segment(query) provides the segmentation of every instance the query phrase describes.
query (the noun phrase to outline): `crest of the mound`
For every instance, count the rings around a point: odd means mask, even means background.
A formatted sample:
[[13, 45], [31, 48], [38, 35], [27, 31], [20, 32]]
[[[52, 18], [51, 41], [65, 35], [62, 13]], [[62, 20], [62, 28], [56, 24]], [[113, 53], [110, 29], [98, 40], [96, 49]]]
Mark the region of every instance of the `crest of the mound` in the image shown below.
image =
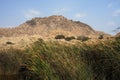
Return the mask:
[[1, 33], [0, 34], [0, 35], [7, 36], [16, 36], [31, 35], [39, 35], [43, 37], [44, 38], [51, 38], [59, 34], [61, 34], [67, 36], [80, 36], [82, 35], [91, 37], [98, 36], [97, 31], [93, 30], [92, 27], [91, 27], [88, 25], [79, 21], [75, 21], [68, 19], [65, 17], [61, 15], [52, 15], [54, 16], [45, 17], [41, 18], [41, 17], [34, 18], [30, 20], [29, 20], [22, 24], [17, 27], [10, 29], [0, 29], [3, 32]]

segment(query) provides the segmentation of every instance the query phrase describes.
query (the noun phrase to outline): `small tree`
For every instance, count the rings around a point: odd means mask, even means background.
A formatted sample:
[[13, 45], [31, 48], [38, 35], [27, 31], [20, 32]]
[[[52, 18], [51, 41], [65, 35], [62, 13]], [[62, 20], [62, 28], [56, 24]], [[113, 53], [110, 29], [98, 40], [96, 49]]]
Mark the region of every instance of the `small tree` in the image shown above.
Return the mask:
[[55, 36], [55, 39], [65, 39], [65, 36], [63, 35], [59, 35]]

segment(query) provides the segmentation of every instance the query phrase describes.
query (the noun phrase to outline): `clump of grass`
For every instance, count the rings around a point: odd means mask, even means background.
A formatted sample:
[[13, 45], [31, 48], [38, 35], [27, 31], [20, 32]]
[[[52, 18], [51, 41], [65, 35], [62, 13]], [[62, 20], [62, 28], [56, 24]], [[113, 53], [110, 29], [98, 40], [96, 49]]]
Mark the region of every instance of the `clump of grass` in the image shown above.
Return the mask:
[[[28, 54], [30, 54], [36, 57], [32, 57], [30, 60], [30, 64], [32, 64], [31, 67], [36, 74], [40, 77], [43, 79], [41, 80], [48, 80], [48, 77], [51, 80], [77, 80], [84, 79], [84, 80], [88, 79], [92, 79], [92, 75], [90, 67], [86, 66], [88, 65], [84, 63], [81, 59], [81, 57], [79, 53], [80, 51], [78, 47], [70, 45], [62, 45], [57, 42], [45, 42], [42, 40], [38, 40], [40, 41], [35, 42], [33, 46], [30, 50], [29, 52], [28, 50]], [[43, 73], [44, 75], [44, 76], [42, 75]]]
[[105, 80], [119, 80], [120, 78], [119, 76], [120, 72], [120, 51], [119, 53], [120, 49], [120, 39], [116, 39], [115, 41], [101, 42], [95, 45], [90, 45], [92, 46], [86, 45], [82, 46], [84, 47], [83, 51], [85, 51], [80, 55], [82, 55], [84, 60], [86, 60], [88, 65], [91, 65], [93, 71], [94, 77], [95, 80], [103, 80], [105, 77]]
[[10, 73], [15, 74], [18, 72], [16, 72], [18, 68], [20, 63], [24, 61], [24, 55], [22, 51], [18, 49], [15, 49], [12, 48], [8, 49], [4, 49], [0, 51], [0, 66], [1, 64], [0, 68], [1, 70], [0, 71], [1, 75], [2, 73], [7, 74], [12, 74]]

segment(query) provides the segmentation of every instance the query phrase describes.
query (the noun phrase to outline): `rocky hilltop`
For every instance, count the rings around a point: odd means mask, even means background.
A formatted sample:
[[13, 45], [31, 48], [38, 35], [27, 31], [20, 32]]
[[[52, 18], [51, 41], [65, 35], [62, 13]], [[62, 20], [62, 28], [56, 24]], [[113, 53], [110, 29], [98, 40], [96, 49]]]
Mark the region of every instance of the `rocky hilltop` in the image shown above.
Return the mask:
[[97, 36], [102, 33], [99, 32], [99, 33], [91, 28], [90, 26], [86, 24], [79, 21], [75, 21], [71, 20], [68, 19], [63, 16], [59, 15], [60, 16], [55, 15], [51, 16], [42, 18], [34, 18], [31, 20], [29, 20], [22, 24], [17, 27], [13, 28], [4, 28], [6, 29], [2, 28], [0, 30], [0, 36], [11, 37], [18, 36], [16, 37], [20, 36], [29, 35], [27, 36], [32, 35], [39, 35], [43, 38], [51, 38], [59, 34], [62, 34], [66, 36], [66, 35], [69, 36], [69, 35], [72, 36], [78, 36], [82, 35], [92, 37], [96, 37], [94, 36], [98, 37]]

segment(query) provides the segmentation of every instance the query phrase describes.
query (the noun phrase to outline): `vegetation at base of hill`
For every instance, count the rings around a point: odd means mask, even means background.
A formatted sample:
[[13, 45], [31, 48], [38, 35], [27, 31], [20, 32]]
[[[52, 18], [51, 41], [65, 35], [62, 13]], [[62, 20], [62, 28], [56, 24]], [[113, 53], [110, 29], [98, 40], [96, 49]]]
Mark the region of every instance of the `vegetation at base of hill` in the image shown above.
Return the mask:
[[[82, 41], [86, 41], [90, 39], [89, 37], [83, 36], [79, 36], [76, 38], [73, 36], [69, 36], [65, 37], [64, 35], [57, 35], [56, 34], [55, 39], [65, 39], [66, 41], [70, 41], [74, 39]], [[102, 39], [102, 38], [101, 37], [101, 39]]]
[[86, 41], [90, 39], [89, 37], [83, 36], [79, 36], [78, 35], [77, 40]]
[[66, 37], [65, 40], [68, 41], [75, 39], [75, 37], [73, 36], [69, 37]]
[[65, 36], [63, 35], [59, 35], [55, 36], [55, 39], [65, 39]]
[[12, 45], [15, 44], [9, 41], [7, 41], [6, 44]]
[[24, 74], [28, 77], [32, 79], [30, 80], [120, 80], [120, 75], [119, 77], [120, 71], [120, 38], [118, 37], [114, 40], [105, 41], [101, 41], [98, 43], [88, 44], [84, 43], [68, 44], [61, 44], [57, 42], [45, 42], [44, 40], [40, 39], [34, 43], [31, 47], [29, 47], [23, 51], [14, 49], [2, 50], [0, 52], [0, 57], [1, 55], [0, 62], [0, 74], [15, 73], [17, 74], [18, 68], [19, 70], [19, 65], [23, 63], [27, 63], [27, 65], [32, 75]]

